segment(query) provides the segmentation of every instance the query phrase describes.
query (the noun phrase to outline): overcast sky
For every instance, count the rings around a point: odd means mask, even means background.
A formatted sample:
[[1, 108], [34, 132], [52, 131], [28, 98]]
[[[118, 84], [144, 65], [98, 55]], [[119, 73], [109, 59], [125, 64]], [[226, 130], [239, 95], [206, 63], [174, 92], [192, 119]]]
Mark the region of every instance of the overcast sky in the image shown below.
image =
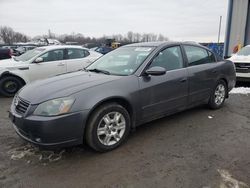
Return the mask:
[[34, 36], [48, 33], [48, 29], [57, 34], [72, 33], [81, 33], [87, 36], [99, 37], [104, 35], [110, 35], [119, 33], [124, 34], [130, 31], [138, 32], [142, 33], [146, 32], [161, 33], [173, 40], [179, 40], [203, 42], [217, 41], [219, 20], [219, 15], [223, 16], [222, 25], [221, 40], [224, 40], [227, 10], [227, 0], [88, 0], [0, 0], [0, 25], [5, 25], [10, 26], [15, 30], [26, 34], [30, 36]]

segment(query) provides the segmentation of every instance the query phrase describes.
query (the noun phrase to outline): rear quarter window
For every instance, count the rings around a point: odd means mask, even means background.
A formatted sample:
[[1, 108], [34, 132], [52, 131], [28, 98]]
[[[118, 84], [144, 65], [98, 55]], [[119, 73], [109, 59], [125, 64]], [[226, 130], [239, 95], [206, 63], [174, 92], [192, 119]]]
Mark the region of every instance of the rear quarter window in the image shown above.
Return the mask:
[[213, 53], [209, 51], [208, 52], [209, 57], [211, 61], [212, 62], [216, 62], [216, 59]]
[[85, 51], [87, 50], [80, 49], [76, 49], [72, 48], [73, 49], [67, 49], [67, 59], [77, 59], [86, 57], [86, 53], [87, 54]]

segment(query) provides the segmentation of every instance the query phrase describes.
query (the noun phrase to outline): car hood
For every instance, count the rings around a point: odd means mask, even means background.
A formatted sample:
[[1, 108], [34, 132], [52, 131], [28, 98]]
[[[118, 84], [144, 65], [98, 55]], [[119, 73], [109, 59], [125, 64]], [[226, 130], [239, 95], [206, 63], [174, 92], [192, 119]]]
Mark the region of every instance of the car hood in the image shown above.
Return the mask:
[[120, 79], [122, 77], [120, 76], [107, 75], [100, 73], [95, 73], [80, 71], [76, 72], [57, 76], [43, 80], [35, 81], [21, 89], [18, 95], [25, 100], [29, 101], [32, 104], [38, 104], [45, 101], [56, 98], [64, 97], [68, 96], [85, 89], [109, 82]]
[[25, 65], [25, 63], [21, 61], [16, 61], [12, 58], [8, 59], [0, 60], [0, 69], [4, 69], [8, 68], [6, 69], [10, 68], [14, 68]]
[[250, 56], [244, 56], [238, 55], [234, 55], [230, 58], [228, 59], [234, 62], [239, 62], [248, 63], [249, 62], [250, 64]]

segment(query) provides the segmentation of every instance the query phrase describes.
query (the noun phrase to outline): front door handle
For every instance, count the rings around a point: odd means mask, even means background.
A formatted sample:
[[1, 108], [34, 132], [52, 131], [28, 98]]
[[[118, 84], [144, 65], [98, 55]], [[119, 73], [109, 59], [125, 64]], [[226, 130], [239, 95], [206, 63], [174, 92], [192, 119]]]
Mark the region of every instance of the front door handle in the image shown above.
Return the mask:
[[212, 73], [217, 73], [218, 72], [215, 68], [214, 70], [213, 68]]
[[187, 78], [183, 78], [179, 81], [182, 82], [186, 82], [187, 80]]

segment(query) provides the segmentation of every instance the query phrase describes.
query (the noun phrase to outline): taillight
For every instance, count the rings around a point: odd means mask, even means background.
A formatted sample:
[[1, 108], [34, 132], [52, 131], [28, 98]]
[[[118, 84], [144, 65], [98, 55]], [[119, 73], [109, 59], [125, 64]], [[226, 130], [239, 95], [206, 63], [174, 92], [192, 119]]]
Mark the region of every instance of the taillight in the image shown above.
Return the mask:
[[12, 49], [10, 49], [9, 51], [9, 55], [11, 58], [12, 54]]

